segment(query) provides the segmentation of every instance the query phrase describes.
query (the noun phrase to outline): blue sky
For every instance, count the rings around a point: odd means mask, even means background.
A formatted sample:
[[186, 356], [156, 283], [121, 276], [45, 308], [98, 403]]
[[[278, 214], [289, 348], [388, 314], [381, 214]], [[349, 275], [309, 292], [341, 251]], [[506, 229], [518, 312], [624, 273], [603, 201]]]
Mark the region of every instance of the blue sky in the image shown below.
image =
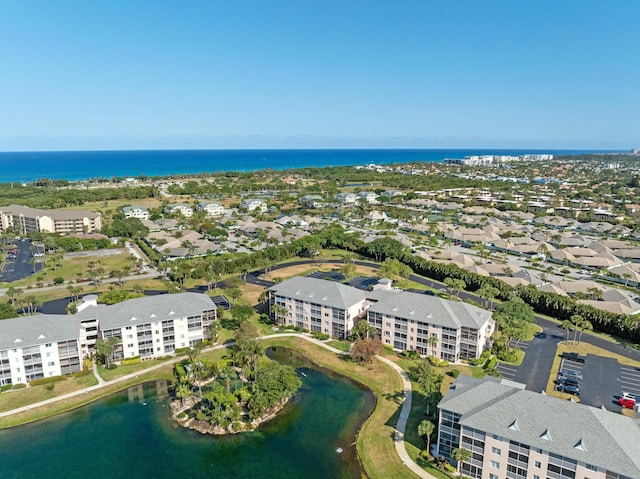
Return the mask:
[[640, 146], [640, 38], [637, 34], [640, 6], [637, 0], [595, 1], [586, 0], [394, 1], [361, 0], [130, 1], [0, 0], [0, 151], [52, 149], [390, 147], [441, 148], [578, 148], [627, 149]]

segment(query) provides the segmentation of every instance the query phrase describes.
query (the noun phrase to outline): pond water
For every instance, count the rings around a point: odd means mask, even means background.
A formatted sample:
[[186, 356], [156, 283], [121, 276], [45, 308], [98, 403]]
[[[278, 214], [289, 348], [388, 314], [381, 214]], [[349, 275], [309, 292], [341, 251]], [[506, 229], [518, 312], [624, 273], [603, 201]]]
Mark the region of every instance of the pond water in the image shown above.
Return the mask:
[[171, 420], [168, 406], [170, 385], [165, 381], [148, 382], [59, 416], [16, 428], [0, 431], [0, 477], [5, 478], [146, 478], [316, 478], [361, 478], [364, 473], [357, 459], [354, 442], [358, 429], [374, 408], [375, 402], [373, 395], [350, 380], [318, 368], [290, 350], [269, 348], [269, 356], [281, 362], [292, 364], [301, 376], [304, 385], [295, 397], [276, 418], [253, 432], [220, 437], [200, 434], [178, 426]]

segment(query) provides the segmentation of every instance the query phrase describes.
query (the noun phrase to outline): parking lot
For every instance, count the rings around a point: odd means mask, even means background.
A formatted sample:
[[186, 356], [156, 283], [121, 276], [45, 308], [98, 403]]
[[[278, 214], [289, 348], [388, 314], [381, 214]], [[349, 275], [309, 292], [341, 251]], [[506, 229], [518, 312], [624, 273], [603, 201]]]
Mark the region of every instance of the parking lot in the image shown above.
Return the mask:
[[581, 403], [596, 407], [603, 407], [611, 411], [618, 411], [622, 409], [618, 402], [623, 391], [640, 398], [640, 368], [621, 365], [616, 359], [592, 355], [587, 355], [582, 363], [563, 358], [560, 364], [559, 371], [565, 371], [580, 374], [583, 378], [579, 381], [580, 397]]
[[[11, 248], [13, 251], [7, 253], [6, 258], [1, 267], [0, 274], [0, 281], [5, 282], [13, 282], [30, 276], [34, 274], [34, 265], [36, 273], [42, 270], [44, 266], [44, 248], [40, 249], [36, 247], [33, 252], [30, 250], [31, 242], [27, 240], [15, 240], [15, 248]], [[37, 260], [35, 264], [29, 264], [32, 259]], [[39, 254], [35, 258], [34, 254]]]

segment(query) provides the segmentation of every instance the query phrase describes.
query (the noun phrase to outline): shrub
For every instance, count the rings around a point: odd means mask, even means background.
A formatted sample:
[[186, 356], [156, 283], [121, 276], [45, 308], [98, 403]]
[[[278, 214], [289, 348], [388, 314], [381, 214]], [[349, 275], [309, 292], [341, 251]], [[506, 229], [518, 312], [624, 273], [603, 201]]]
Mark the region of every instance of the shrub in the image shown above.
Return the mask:
[[460, 372], [459, 370], [455, 369], [453, 369], [447, 373], [448, 375], [454, 378], [457, 378], [459, 376]]
[[12, 389], [19, 389], [26, 388], [27, 385], [24, 383], [17, 383], [12, 386]]
[[312, 331], [312, 336], [317, 339], [321, 340], [325, 340], [329, 339], [329, 335], [328, 334], [316, 331], [314, 331], [313, 333]]
[[71, 374], [71, 377], [80, 377], [92, 374], [92, 370], [90, 367], [79, 371], [75, 372]]
[[63, 277], [56, 277], [53, 279], [53, 283], [56, 285], [59, 285], [64, 283], [64, 281], [65, 281]]
[[482, 358], [477, 358], [479, 359], [473, 359], [468, 362], [473, 366], [479, 366], [485, 362]]
[[416, 350], [405, 350], [400, 353], [401, 356], [411, 359], [420, 359], [420, 355], [418, 351]]
[[117, 364], [113, 363], [109, 364], [106, 368], [108, 370], [115, 370], [118, 366]]
[[66, 379], [62, 376], [52, 376], [54, 377], [49, 377], [37, 379], [35, 379], [29, 382], [30, 385], [33, 386], [41, 385], [45, 384], [49, 384], [61, 381], [61, 380]]
[[180, 356], [185, 355], [190, 348], [189, 347], [185, 347], [183, 348], [177, 348], [175, 352], [176, 352], [176, 355]]
[[121, 362], [122, 365], [126, 365], [137, 364], [141, 362], [141, 358], [139, 356], [135, 356], [135, 357], [123, 359]]
[[55, 387], [55, 383], [49, 383], [44, 385], [45, 390], [49, 391], [53, 391], [53, 390]]
[[178, 419], [185, 419], [187, 416], [186, 412], [182, 411], [182, 412], [178, 414]]
[[3, 392], [8, 390], [12, 388], [12, 384], [8, 384], [6, 385], [0, 386], [0, 392]]
[[495, 369], [497, 362], [497, 357], [493, 357], [486, 363], [484, 368], [488, 370], [493, 369]]

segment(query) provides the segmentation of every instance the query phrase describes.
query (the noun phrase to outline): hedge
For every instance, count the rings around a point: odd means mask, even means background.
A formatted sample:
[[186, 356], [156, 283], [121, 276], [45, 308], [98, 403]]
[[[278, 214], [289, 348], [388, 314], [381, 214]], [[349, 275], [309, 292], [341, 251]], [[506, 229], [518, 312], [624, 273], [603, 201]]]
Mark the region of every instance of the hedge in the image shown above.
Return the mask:
[[121, 365], [126, 365], [137, 364], [141, 362], [140, 356], [135, 356], [135, 357], [123, 359], [121, 362]]
[[63, 376], [51, 376], [53, 377], [48, 377], [37, 379], [35, 379], [29, 382], [29, 386], [34, 386], [53, 383], [61, 381], [65, 379], [65, 377]]

